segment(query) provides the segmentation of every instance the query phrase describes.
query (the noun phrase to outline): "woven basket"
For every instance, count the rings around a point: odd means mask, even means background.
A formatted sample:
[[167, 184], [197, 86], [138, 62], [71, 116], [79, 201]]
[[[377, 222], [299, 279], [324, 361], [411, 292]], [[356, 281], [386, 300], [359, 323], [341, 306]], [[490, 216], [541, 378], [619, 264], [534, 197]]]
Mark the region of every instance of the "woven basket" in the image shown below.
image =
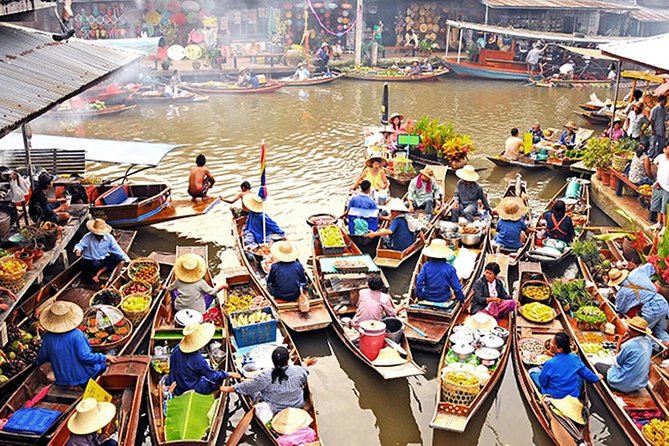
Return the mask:
[[[97, 296], [98, 297], [102, 292], [109, 291], [110, 291], [116, 294], [118, 299], [118, 303], [116, 305], [112, 305], [110, 306], [118, 307], [122, 300], [123, 296], [120, 291], [113, 287], [108, 287], [110, 288], [104, 288], [95, 293], [91, 298], [89, 302], [89, 306], [92, 307], [96, 305], [102, 305], [102, 303], [96, 303], [95, 301]], [[106, 305], [110, 305], [108, 304], [103, 304]]]
[[[146, 257], [141, 257], [130, 261], [128, 268], [128, 277], [132, 280], [139, 280], [144, 281], [148, 283], [153, 286], [160, 280], [160, 270], [158, 262], [150, 258]], [[151, 265], [154, 267], [155, 273], [149, 277], [144, 277], [140, 278], [136, 277], [138, 268], [142, 266], [148, 266]]]
[[622, 172], [630, 161], [628, 157], [624, 155], [617, 154], [612, 157], [611, 168], [617, 171]]
[[142, 293], [151, 296], [153, 295], [153, 290], [152, 285], [145, 281], [137, 280], [132, 280], [127, 283], [123, 285], [119, 288], [119, 290], [124, 297], [130, 294], [125, 291], [133, 284], [138, 284], [148, 288], [147, 290]]
[[471, 385], [464, 385], [456, 384], [448, 380], [450, 375], [457, 374], [464, 375], [471, 378], [478, 379], [474, 374], [462, 371], [458, 371], [456, 372], [451, 372], [447, 373], [441, 383], [442, 385], [442, 390], [443, 400], [450, 403], [460, 405], [469, 405], [473, 402], [480, 392], [481, 388], [479, 384]]
[[[16, 259], [12, 256], [7, 256], [0, 259], [0, 287], [3, 287], [16, 294], [25, 284], [25, 275], [28, 268], [27, 264], [20, 259]], [[2, 264], [10, 261], [18, 262], [23, 266], [20, 270], [14, 273], [5, 273], [2, 269]]]
[[[524, 282], [522, 288], [521, 294], [523, 298], [529, 302], [538, 302], [543, 303], [550, 302], [551, 296], [550, 288], [545, 282], [538, 280], [529, 280]], [[533, 299], [525, 295], [525, 287], [544, 287], [548, 289], [549, 293], [546, 299]]]
[[[149, 313], [152, 306], [152, 300], [150, 295], [145, 293], [136, 293], [124, 297], [120, 305], [121, 310], [127, 319], [131, 321], [135, 326], [146, 317], [145, 316]], [[128, 299], [133, 297], [143, 297], [147, 299], [147, 303], [145, 307], [141, 310], [131, 311], [124, 308], [123, 303]]]

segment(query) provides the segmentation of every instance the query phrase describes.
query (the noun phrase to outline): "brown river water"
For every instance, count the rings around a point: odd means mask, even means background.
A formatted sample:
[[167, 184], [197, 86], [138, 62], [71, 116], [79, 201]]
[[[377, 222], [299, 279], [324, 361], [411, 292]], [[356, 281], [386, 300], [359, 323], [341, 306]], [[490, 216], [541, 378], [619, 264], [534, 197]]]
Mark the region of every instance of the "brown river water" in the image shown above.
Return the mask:
[[[365, 150], [360, 146], [362, 127], [379, 123], [382, 84], [351, 81], [340, 81], [325, 87], [286, 89], [266, 95], [212, 97], [209, 102], [175, 107], [144, 105], [116, 118], [78, 122], [49, 119], [48, 115], [35, 121], [34, 132], [96, 138], [180, 143], [187, 145], [168, 154], [159, 167], [134, 176], [134, 180], [168, 181], [177, 195], [186, 196], [188, 173], [198, 152], [207, 155], [208, 166], [218, 180], [212, 193], [233, 195], [244, 178], [257, 187], [259, 180], [259, 159], [261, 139], [267, 144], [267, 183], [270, 195], [268, 211], [299, 247], [304, 262], [310, 257], [311, 235], [305, 219], [318, 211], [340, 215], [348, 189], [361, 170]], [[301, 355], [318, 357], [319, 362], [311, 368], [310, 383], [317, 404], [319, 426], [324, 445], [551, 445], [521, 397], [510, 362], [501, 385], [461, 435], [434, 431], [429, 426], [435, 403], [438, 355], [415, 352], [416, 361], [427, 369], [423, 377], [385, 381], [364, 366], [343, 345], [330, 329], [294, 336]], [[391, 84], [389, 109], [417, 119], [423, 114], [454, 122], [456, 129], [472, 135], [477, 149], [470, 158], [473, 165], [487, 168], [480, 173], [493, 201], [500, 197], [508, 180], [512, 179], [516, 171], [495, 167], [483, 155], [499, 153], [512, 126], [525, 132], [537, 118], [545, 127], [561, 127], [593, 90], [545, 89], [514, 83], [473, 81], [448, 78], [435, 83]], [[220, 205], [205, 216], [171, 222], [141, 229], [132, 250], [135, 255], [174, 250], [175, 245], [208, 244], [212, 270], [237, 263], [228, 205]], [[597, 445], [625, 445], [629, 443], [593, 390], [593, 413], [590, 423]], [[564, 178], [548, 170], [524, 172], [533, 209], [540, 210], [564, 182]], [[415, 260], [387, 274], [391, 284], [391, 292], [398, 301], [406, 296]], [[123, 167], [95, 164], [88, 167], [97, 176], [122, 173]], [[547, 273], [552, 276], [574, 276], [578, 270], [573, 263]], [[266, 438], [249, 430], [245, 444], [270, 444]], [[243, 413], [233, 397], [230, 406], [232, 412], [229, 430]], [[607, 217], [595, 211], [594, 224], [608, 224]], [[447, 194], [454, 188], [454, 175], [448, 174]], [[596, 90], [601, 98], [613, 94], [607, 90]]]

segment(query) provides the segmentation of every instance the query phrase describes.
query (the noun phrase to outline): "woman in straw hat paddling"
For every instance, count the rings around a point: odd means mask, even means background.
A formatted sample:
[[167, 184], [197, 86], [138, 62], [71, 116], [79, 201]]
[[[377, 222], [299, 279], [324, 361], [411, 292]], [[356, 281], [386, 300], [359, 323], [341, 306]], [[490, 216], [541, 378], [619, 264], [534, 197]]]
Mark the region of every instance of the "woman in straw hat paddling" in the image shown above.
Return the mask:
[[223, 289], [228, 287], [225, 281], [217, 287], [210, 286], [204, 279], [207, 269], [204, 259], [200, 255], [192, 253], [188, 253], [178, 257], [174, 265], [174, 273], [176, 280], [166, 288], [173, 294], [174, 302], [174, 310], [177, 312], [186, 309], [194, 310], [204, 314], [212, 300]]
[[115, 238], [111, 233], [112, 229], [103, 219], [95, 219], [87, 222], [86, 225], [89, 231], [74, 247], [74, 252], [77, 257], [82, 257], [82, 269], [86, 277], [90, 278], [94, 283], [99, 283], [101, 277], [105, 272], [112, 271], [120, 262], [129, 262], [130, 260], [128, 256], [119, 245]]
[[75, 412], [67, 423], [67, 427], [71, 433], [66, 446], [117, 446], [118, 442], [113, 439], [105, 439], [101, 431], [111, 423], [116, 415], [116, 407], [113, 403], [107, 402], [99, 402], [92, 398], [86, 398], [77, 404]]
[[277, 261], [271, 267], [266, 279], [267, 286], [272, 296], [276, 299], [288, 302], [296, 302], [302, 291], [307, 284], [307, 277], [303, 265], [298, 260], [299, 254], [296, 248], [288, 241], [280, 241], [272, 244], [270, 250], [271, 254]]

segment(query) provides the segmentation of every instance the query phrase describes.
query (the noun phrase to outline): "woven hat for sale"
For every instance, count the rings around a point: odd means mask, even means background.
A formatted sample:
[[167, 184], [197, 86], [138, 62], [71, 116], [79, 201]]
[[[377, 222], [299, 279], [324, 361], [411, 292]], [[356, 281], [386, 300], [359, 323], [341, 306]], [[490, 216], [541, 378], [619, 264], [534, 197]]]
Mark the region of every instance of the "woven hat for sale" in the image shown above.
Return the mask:
[[286, 408], [280, 412], [272, 419], [271, 423], [272, 429], [283, 435], [289, 435], [299, 430], [310, 426], [313, 421], [312, 417], [305, 410], [297, 408]]

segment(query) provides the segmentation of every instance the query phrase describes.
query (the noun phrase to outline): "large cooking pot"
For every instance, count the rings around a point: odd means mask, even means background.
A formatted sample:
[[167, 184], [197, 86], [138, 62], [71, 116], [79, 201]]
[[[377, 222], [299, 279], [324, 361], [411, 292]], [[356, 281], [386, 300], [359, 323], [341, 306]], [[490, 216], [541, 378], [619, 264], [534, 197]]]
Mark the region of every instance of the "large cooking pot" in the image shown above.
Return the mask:
[[460, 242], [464, 245], [468, 246], [472, 246], [477, 245], [480, 243], [482, 235], [482, 231], [479, 230], [477, 233], [462, 233]]

